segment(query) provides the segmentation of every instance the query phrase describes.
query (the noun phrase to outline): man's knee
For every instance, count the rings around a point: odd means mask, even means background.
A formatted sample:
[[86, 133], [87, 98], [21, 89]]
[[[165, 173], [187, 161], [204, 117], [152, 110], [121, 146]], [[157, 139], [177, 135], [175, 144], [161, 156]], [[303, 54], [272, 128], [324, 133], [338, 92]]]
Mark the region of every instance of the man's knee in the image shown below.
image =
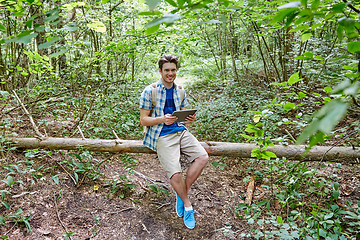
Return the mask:
[[200, 165], [205, 166], [208, 162], [209, 158], [207, 154], [205, 155], [203, 155], [199, 157], [194, 160], [195, 161], [199, 164], [202, 164]]
[[178, 173], [174, 173], [170, 178], [170, 180], [177, 182], [181, 181], [182, 177], [182, 176], [181, 172], [176, 172]]

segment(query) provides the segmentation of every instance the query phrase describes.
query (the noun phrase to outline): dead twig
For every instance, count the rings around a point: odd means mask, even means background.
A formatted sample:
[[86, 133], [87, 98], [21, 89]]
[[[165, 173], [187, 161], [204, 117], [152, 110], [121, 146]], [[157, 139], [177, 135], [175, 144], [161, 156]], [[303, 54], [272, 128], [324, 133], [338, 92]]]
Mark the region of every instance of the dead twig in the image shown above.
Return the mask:
[[36, 134], [40, 139], [44, 138], [44, 135], [41, 134], [33, 119], [31, 114], [28, 111], [25, 106], [20, 99], [14, 90], [12, 90], [13, 93], [18, 102], [19, 102], [25, 113], [29, 118], [32, 125], [34, 129]]
[[110, 214], [115, 214], [120, 213], [126, 211], [133, 210], [134, 208], [135, 207], [130, 207], [128, 208], [122, 209], [118, 211], [113, 211], [113, 212], [105, 210], [101, 210]]
[[134, 175], [143, 179], [148, 182], [153, 183], [151, 184], [157, 185], [164, 188], [169, 191], [168, 185], [167, 187], [165, 184], [164, 184], [160, 182], [154, 180], [146, 176], [141, 173], [138, 172], [134, 170], [133, 173]]
[[157, 208], [158, 210], [165, 206], [167, 206], [171, 204], [172, 203], [159, 204], [161, 203], [155, 203], [159, 205]]
[[81, 135], [83, 140], [85, 140], [86, 139], [80, 127], [81, 126], [77, 126], [77, 128], [79, 131], [80, 135]]
[[60, 163], [50, 155], [48, 154], [47, 153], [48, 157], [50, 157], [53, 161], [54, 159], [55, 163], [59, 165], [67, 174], [72, 180], [76, 186], [77, 184], [77, 183], [75, 179], [73, 177]]
[[36, 191], [34, 192], [24, 192], [20, 194], [12, 196], [12, 198], [19, 198], [25, 195], [30, 194], [28, 195], [32, 195], [38, 192]]

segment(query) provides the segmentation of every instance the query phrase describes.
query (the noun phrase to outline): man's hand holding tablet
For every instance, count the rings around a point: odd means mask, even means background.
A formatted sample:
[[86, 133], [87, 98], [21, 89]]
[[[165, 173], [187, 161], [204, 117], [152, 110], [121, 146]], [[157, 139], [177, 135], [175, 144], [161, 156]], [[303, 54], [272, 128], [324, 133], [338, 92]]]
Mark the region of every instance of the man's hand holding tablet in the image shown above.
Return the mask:
[[194, 109], [190, 109], [188, 110], [184, 110], [174, 111], [172, 115], [173, 116], [177, 117], [176, 123], [177, 122], [191, 122], [195, 119], [196, 111], [198, 110]]

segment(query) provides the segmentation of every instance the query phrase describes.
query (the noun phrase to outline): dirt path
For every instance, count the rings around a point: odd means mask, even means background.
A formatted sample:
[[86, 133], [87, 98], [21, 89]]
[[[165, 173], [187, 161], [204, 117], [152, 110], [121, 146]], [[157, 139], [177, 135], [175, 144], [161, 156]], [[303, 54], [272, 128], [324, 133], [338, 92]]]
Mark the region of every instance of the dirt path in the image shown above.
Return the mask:
[[175, 79], [175, 83], [181, 86], [186, 86], [186, 83], [190, 80], [182, 77], [178, 77]]

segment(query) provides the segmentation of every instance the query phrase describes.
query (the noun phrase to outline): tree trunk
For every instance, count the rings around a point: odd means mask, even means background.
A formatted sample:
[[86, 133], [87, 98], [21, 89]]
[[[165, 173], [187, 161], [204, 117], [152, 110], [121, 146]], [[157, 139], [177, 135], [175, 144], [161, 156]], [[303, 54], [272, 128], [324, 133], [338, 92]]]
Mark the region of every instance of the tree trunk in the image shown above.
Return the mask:
[[[155, 153], [148, 148], [144, 146], [140, 140], [115, 140], [93, 139], [69, 138], [45, 138], [42, 140], [35, 138], [13, 138], [8, 139], [15, 146], [20, 149], [30, 149], [77, 150], [81, 146], [91, 151], [108, 152], [150, 153]], [[306, 146], [302, 145], [292, 145], [288, 146], [277, 145], [267, 149], [276, 154], [279, 158], [284, 157], [295, 160], [318, 161], [322, 159], [325, 160], [354, 162], [360, 159], [360, 149], [354, 149], [350, 147], [339, 147], [317, 146], [313, 147], [305, 157], [303, 156]], [[246, 158], [250, 158], [252, 149], [257, 148], [256, 144], [242, 143], [214, 142], [201, 142], [202, 145], [210, 155], [219, 156], [230, 156]]]

